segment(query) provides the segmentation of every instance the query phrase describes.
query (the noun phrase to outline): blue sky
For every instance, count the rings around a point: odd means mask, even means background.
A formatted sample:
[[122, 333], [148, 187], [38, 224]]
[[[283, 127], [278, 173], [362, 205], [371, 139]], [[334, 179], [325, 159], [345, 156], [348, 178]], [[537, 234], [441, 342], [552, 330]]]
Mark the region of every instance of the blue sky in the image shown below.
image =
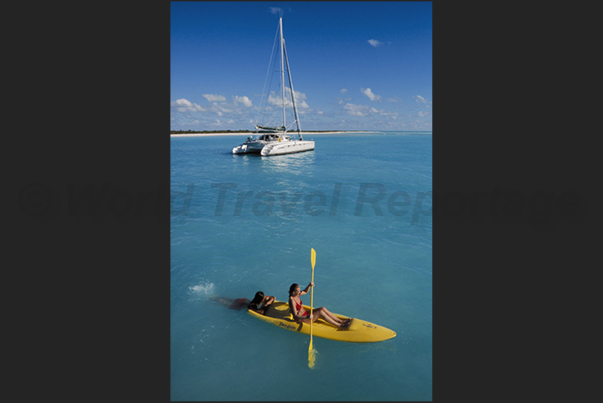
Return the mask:
[[254, 130], [280, 12], [283, 16], [283, 29], [300, 118], [302, 130], [432, 130], [432, 2], [344, 2], [273, 2], [269, 1], [251, 2], [173, 2], [170, 15], [171, 129], [177, 130]]

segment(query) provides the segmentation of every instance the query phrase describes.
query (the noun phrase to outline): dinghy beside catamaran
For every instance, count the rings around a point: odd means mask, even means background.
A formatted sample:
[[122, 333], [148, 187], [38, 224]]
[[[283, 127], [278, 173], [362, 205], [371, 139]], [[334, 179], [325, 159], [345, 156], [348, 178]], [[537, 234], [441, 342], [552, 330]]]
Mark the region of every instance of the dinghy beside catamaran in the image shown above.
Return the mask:
[[[304, 140], [301, 131], [289, 65], [286, 52], [282, 26], [282, 16], [279, 20], [280, 42], [280, 67], [281, 99], [273, 102], [275, 104], [282, 103], [282, 126], [273, 127], [256, 124], [257, 137], [248, 137], [247, 141], [232, 149], [232, 154], [237, 154], [258, 153], [263, 156], [269, 156], [301, 152], [314, 150], [316, 142], [308, 140]], [[290, 105], [293, 111], [293, 121], [287, 125], [286, 107]], [[285, 87], [285, 65], [287, 72], [289, 87]], [[295, 125], [297, 134], [287, 134], [295, 131], [287, 131]]]

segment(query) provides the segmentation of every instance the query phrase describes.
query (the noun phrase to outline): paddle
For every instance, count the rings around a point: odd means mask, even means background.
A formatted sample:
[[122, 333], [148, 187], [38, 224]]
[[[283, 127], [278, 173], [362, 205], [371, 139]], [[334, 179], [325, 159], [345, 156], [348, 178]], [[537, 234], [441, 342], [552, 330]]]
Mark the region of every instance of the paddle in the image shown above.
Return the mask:
[[[310, 340], [308, 358], [308, 364], [309, 368], [313, 369], [315, 362], [315, 356], [317, 352], [313, 347], [312, 334], [312, 325], [313, 321], [311, 318], [310, 327]], [[311, 252], [312, 278], [311, 282], [313, 282], [314, 270], [316, 258], [316, 252], [312, 247]], [[311, 307], [310, 315], [312, 315], [313, 309], [313, 285], [311, 291]]]

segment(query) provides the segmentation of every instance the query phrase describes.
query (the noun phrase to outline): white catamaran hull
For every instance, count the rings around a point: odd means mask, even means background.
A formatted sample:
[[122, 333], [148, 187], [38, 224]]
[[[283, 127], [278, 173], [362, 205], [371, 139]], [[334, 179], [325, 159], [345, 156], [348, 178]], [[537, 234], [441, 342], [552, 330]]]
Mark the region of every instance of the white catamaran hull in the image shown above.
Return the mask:
[[315, 141], [307, 141], [303, 140], [297, 141], [291, 141], [279, 142], [275, 144], [269, 144], [262, 148], [260, 155], [267, 156], [278, 155], [308, 151], [314, 150], [315, 146]]
[[235, 154], [258, 153], [260, 153], [264, 147], [269, 143], [265, 141], [248, 141], [238, 146], [233, 148], [232, 153]]
[[268, 156], [302, 152], [314, 150], [315, 146], [315, 141], [297, 140], [293, 140], [291, 141], [257, 142], [247, 142], [233, 148], [232, 153], [235, 154], [239, 154], [258, 153], [263, 156]]

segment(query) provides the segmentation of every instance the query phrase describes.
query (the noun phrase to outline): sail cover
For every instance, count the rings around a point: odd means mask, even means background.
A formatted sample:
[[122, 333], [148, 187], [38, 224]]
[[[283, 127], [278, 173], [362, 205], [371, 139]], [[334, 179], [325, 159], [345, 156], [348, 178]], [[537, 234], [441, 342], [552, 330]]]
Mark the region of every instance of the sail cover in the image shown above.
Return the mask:
[[266, 126], [256, 125], [256, 129], [260, 130], [279, 131], [284, 131], [286, 130], [285, 126], [277, 127], [270, 127]]

